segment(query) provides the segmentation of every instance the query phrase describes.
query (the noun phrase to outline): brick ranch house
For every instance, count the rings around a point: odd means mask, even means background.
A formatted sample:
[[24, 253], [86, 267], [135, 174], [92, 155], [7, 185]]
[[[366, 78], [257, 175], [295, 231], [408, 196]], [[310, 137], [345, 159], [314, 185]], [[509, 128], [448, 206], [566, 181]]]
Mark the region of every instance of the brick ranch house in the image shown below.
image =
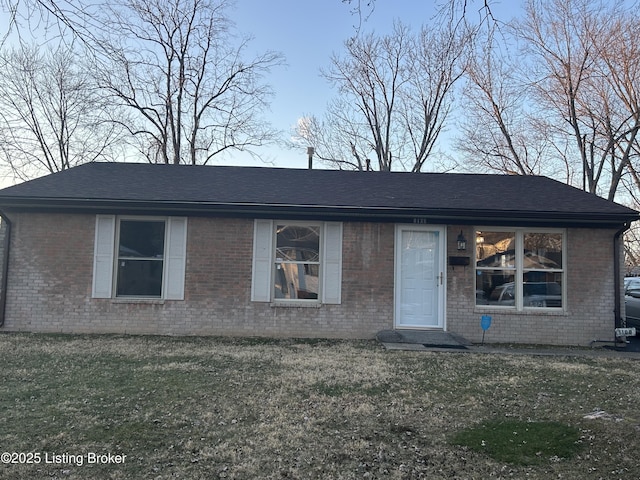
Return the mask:
[[482, 338], [481, 317], [489, 314], [493, 321], [486, 340], [496, 342], [587, 345], [594, 340], [614, 340], [614, 327], [625, 324], [621, 287], [621, 235], [638, 216], [638, 212], [544, 177], [525, 176], [359, 172], [265, 168], [92, 163], [0, 190], [0, 209], [5, 227], [2, 322], [5, 331], [357, 338], [372, 338], [383, 329], [432, 329], [458, 334], [476, 343]]

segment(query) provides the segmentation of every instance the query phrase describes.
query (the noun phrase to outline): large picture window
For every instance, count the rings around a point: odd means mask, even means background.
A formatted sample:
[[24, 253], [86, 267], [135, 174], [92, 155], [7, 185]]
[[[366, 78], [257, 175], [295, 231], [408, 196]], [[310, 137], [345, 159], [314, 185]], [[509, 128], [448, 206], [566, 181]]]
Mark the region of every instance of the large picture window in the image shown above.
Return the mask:
[[476, 304], [520, 309], [533, 308], [554, 308], [559, 309], [564, 307], [564, 235], [563, 231], [510, 230], [492, 229], [479, 229], [476, 233]]

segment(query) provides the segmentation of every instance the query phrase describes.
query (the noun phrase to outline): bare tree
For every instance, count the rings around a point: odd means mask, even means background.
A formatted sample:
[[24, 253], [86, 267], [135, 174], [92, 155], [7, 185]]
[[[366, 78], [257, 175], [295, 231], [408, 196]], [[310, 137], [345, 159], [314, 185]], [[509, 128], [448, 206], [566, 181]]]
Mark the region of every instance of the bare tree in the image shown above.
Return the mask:
[[98, 94], [85, 68], [80, 65], [77, 55], [73, 48], [61, 47], [57, 48], [20, 45], [14, 48], [3, 50], [0, 56], [3, 74], [0, 80], [0, 153], [3, 164], [16, 176], [23, 180], [45, 173], [52, 173], [66, 169], [78, 164], [98, 160], [112, 160], [116, 158], [121, 138], [119, 130], [109, 120], [108, 114], [109, 108]]
[[296, 132], [298, 141], [312, 145], [319, 159], [339, 168], [388, 171], [394, 169], [420, 171], [429, 157], [449, 112], [452, 89], [464, 70], [462, 53], [470, 35], [468, 31], [449, 22], [441, 27], [423, 28], [417, 36], [401, 23], [396, 23], [392, 34], [380, 37], [372, 33], [352, 38], [345, 43], [346, 52], [343, 57], [334, 55], [331, 60], [331, 67], [322, 74], [338, 88], [339, 96], [330, 106], [323, 121], [310, 116]]
[[[464, 17], [473, 6], [477, 6], [477, 11], [482, 13], [486, 16], [492, 17], [491, 7], [492, 1], [488, 0], [433, 0], [435, 4], [439, 5], [443, 9], [459, 13]], [[360, 27], [365, 19], [366, 20], [371, 13], [375, 8], [376, 0], [340, 0], [345, 4], [349, 4], [352, 8], [351, 12], [358, 17]]]
[[601, 107], [596, 109], [594, 117], [598, 118], [604, 135], [605, 151], [609, 159], [612, 176], [608, 196], [612, 200], [618, 190], [619, 184], [625, 172], [629, 173], [636, 191], [640, 193], [640, 183], [637, 172], [640, 147], [639, 135], [640, 127], [640, 93], [638, 89], [640, 82], [640, 31], [638, 27], [639, 17], [622, 12], [616, 16], [607, 16], [606, 26], [602, 35], [593, 38], [599, 60], [593, 84]]
[[324, 76], [337, 87], [343, 97], [334, 102], [328, 114], [338, 120], [333, 122], [350, 134], [349, 145], [342, 145], [351, 155], [359, 169], [363, 169], [363, 160], [373, 153], [376, 157], [377, 169], [384, 171], [391, 170], [393, 162], [402, 158], [402, 154], [399, 150], [404, 147], [404, 142], [397, 142], [397, 137], [403, 133], [393, 130], [400, 92], [407, 80], [408, 55], [411, 39], [408, 28], [397, 22], [392, 35], [381, 37], [369, 34], [362, 38], [354, 37], [345, 42], [346, 52], [345, 58], [334, 55], [331, 60], [331, 68], [324, 72]]
[[452, 107], [452, 95], [454, 87], [462, 76], [466, 68], [465, 53], [476, 33], [463, 23], [457, 23], [456, 17], [443, 17], [443, 25], [423, 27], [415, 44], [408, 53], [408, 63], [407, 88], [402, 90], [400, 98], [400, 115], [409, 139], [411, 167], [411, 172], [419, 172], [429, 158], [448, 118]]
[[569, 142], [568, 153], [580, 158], [584, 189], [613, 199], [629, 162], [629, 157], [637, 141], [638, 121], [638, 105], [634, 90], [640, 78], [633, 64], [638, 60], [637, 43], [640, 39], [640, 32], [637, 28], [638, 18], [633, 10], [623, 10], [621, 4], [608, 5], [596, 4], [588, 0], [550, 0], [543, 3], [538, 0], [530, 0], [527, 5], [525, 20], [517, 25], [519, 38], [524, 42], [533, 67], [528, 73], [534, 92], [533, 100], [538, 102], [547, 112], [547, 124], [552, 131], [557, 151], [564, 151], [563, 142]]
[[104, 55], [97, 56], [96, 68], [100, 85], [116, 103], [130, 110], [132, 114], [125, 125], [136, 139], [141, 150], [150, 162], [205, 164], [213, 157], [229, 149], [244, 150], [271, 141], [273, 134], [259, 116], [266, 107], [271, 91], [261, 82], [262, 76], [281, 61], [279, 54], [268, 52], [245, 62], [243, 57], [249, 40], [243, 38], [235, 47], [230, 22], [226, 16], [227, 0], [120, 0], [105, 6], [101, 22], [110, 34], [100, 42]]
[[500, 41], [506, 40], [504, 29], [492, 23], [483, 24], [485, 35], [479, 36], [474, 49], [470, 50], [466, 76], [466, 87], [464, 91], [464, 116], [461, 117], [457, 148], [464, 156], [466, 168], [520, 175], [544, 174], [555, 177], [564, 177], [568, 183], [571, 178], [571, 169], [563, 156], [553, 156], [554, 145], [550, 142], [548, 128], [539, 118], [544, 115], [531, 100], [532, 87], [521, 74], [522, 62], [520, 58], [513, 59]]
[[88, 46], [96, 38], [95, 33], [101, 30], [102, 26], [95, 19], [95, 10], [100, 8], [100, 4], [90, 0], [0, 0], [0, 8], [8, 15], [7, 22], [7, 30], [0, 33], [0, 47], [4, 47], [6, 41], [11, 35], [15, 35], [23, 42], [29, 42], [34, 31], [46, 34], [49, 39], [54, 38], [84, 43]]
[[[86, 39], [94, 43], [96, 31], [102, 30], [102, 24], [95, 22], [94, 13], [96, 5], [99, 9], [101, 4], [88, 0], [0, 0], [0, 6], [8, 15], [8, 22], [9, 30], [0, 37], [0, 47], [4, 45], [4, 41], [9, 33], [14, 29], [20, 30], [23, 23], [35, 24], [55, 22], [76, 33], [77, 37], [82, 40]], [[448, 10], [455, 13], [463, 18], [475, 7], [480, 16], [493, 18], [491, 7], [493, 0], [432, 0], [434, 4], [444, 10]], [[349, 5], [351, 14], [357, 17], [358, 21], [356, 27], [357, 31], [375, 10], [376, 0], [339, 0], [344, 4]]]
[[[362, 135], [360, 125], [349, 114], [352, 110], [346, 107], [346, 102], [336, 98], [329, 106], [330, 110], [336, 114], [326, 114], [324, 121], [313, 115], [300, 118], [295, 128], [294, 138], [291, 147], [295, 148], [301, 145], [312, 146], [314, 156], [323, 163], [337, 169], [344, 170], [371, 170], [370, 160], [361, 156], [355, 148], [354, 140]], [[345, 153], [345, 148], [351, 149]], [[345, 104], [345, 108], [340, 107]]]
[[[632, 161], [637, 155], [640, 104], [637, 95], [637, 86], [640, 82], [638, 17], [633, 10], [623, 9], [621, 4], [606, 5], [584, 0], [529, 0], [524, 19], [502, 30], [499, 36], [488, 35], [489, 41], [483, 42], [469, 68], [467, 100], [473, 107], [466, 115], [467, 121], [460, 144], [467, 157], [490, 169], [519, 174], [546, 174], [573, 183], [581, 176], [583, 189], [614, 199], [624, 174], [633, 174], [634, 165]], [[508, 47], [498, 45], [498, 40], [521, 45], [514, 61], [506, 54]]]

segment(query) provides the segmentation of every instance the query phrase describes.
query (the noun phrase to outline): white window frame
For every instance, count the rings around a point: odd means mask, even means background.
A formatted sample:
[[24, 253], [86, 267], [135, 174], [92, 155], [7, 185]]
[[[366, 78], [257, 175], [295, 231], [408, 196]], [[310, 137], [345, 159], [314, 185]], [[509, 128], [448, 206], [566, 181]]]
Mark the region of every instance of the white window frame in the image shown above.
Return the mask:
[[[278, 306], [292, 305], [299, 306], [308, 305], [341, 304], [342, 248], [342, 222], [333, 222], [286, 220], [256, 219], [254, 223], [254, 239], [251, 300], [255, 302], [268, 302]], [[319, 227], [319, 262], [318, 299], [291, 299], [275, 298], [276, 239], [278, 225], [295, 225]]]
[[[566, 310], [567, 306], [567, 287], [566, 283], [567, 275], [567, 233], [566, 229], [551, 228], [504, 227], [484, 226], [476, 226], [474, 229], [474, 291], [476, 284], [478, 271], [495, 270], [495, 268], [477, 268], [477, 237], [476, 232], [480, 231], [493, 232], [513, 232], [515, 235], [515, 269], [513, 269], [515, 280], [515, 305], [491, 305], [475, 304], [475, 307], [481, 309], [496, 309], [522, 312], [534, 310], [541, 312], [561, 312]], [[562, 234], [562, 270], [552, 269], [546, 270], [550, 272], [562, 274], [562, 307], [546, 307], [524, 306], [523, 287], [523, 279], [525, 270], [530, 271], [524, 268], [524, 236], [529, 233], [537, 233]]]
[[[97, 215], [96, 220], [92, 298], [110, 298], [124, 300], [184, 300], [184, 287], [186, 263], [187, 218], [167, 216]], [[163, 257], [162, 289], [160, 297], [136, 296], [117, 296], [117, 273], [119, 254], [120, 224], [121, 220], [146, 221], [165, 221], [165, 235]]]
[[[318, 269], [318, 290], [316, 299], [311, 299], [297, 298], [293, 299], [273, 297], [273, 302], [282, 302], [287, 303], [291, 302], [314, 303], [320, 302], [322, 298], [322, 284], [321, 280], [323, 277], [322, 267], [323, 245], [323, 226], [321, 222], [287, 221], [275, 221], [273, 231], [273, 244], [274, 256], [272, 264], [272, 287], [275, 292], [275, 271], [278, 265], [282, 267], [285, 265], [317, 265]], [[303, 261], [285, 260], [278, 257], [277, 252], [277, 242], [278, 226], [294, 226], [314, 228], [318, 228], [318, 261]]]
[[[167, 217], [147, 216], [125, 216], [116, 217], [116, 226], [114, 242], [114, 252], [113, 291], [114, 298], [125, 299], [143, 298], [156, 299], [160, 299], [164, 298], [165, 287], [166, 283], [166, 253], [168, 240], [169, 228]], [[161, 259], [153, 258], [136, 258], [121, 256], [119, 250], [120, 245], [121, 225], [123, 221], [140, 222], [164, 222], [164, 228], [163, 250]], [[141, 261], [143, 260], [152, 261], [162, 261], [161, 287], [159, 296], [131, 295], [118, 295], [118, 276], [119, 262], [123, 260]]]

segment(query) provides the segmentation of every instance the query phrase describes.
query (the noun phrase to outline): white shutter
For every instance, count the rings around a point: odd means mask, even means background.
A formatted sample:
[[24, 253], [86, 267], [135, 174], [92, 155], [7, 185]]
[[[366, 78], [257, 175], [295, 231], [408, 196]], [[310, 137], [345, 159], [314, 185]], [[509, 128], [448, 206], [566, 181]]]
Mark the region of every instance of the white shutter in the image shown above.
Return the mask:
[[187, 221], [187, 217], [169, 217], [167, 223], [168, 234], [167, 235], [167, 243], [165, 246], [165, 286], [164, 298], [171, 300], [184, 300], [184, 291], [186, 264]]
[[115, 223], [115, 215], [97, 215], [96, 220], [94, 248], [93, 282], [92, 287], [92, 298], [111, 298], [112, 294], [114, 263]]
[[254, 238], [253, 251], [252, 274], [251, 301], [260, 302], [267, 302], [271, 301], [271, 285], [273, 238], [273, 222], [270, 220], [262, 220], [256, 219], [254, 223]]
[[338, 222], [325, 222], [323, 230], [323, 249], [321, 257], [322, 267], [322, 303], [329, 304], [341, 304], [342, 252], [342, 223]]

